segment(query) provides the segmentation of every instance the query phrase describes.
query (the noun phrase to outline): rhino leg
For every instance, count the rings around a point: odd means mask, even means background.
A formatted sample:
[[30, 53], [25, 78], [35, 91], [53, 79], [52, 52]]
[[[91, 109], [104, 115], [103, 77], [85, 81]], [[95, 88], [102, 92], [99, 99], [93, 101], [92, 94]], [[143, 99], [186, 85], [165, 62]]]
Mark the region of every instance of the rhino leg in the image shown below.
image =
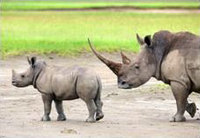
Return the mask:
[[98, 98], [99, 99], [95, 99], [95, 103], [97, 108], [96, 119], [97, 121], [103, 118], [104, 116], [103, 112], [102, 111], [103, 102]]
[[57, 121], [65, 121], [66, 119], [63, 108], [62, 101], [58, 100], [54, 100], [56, 108], [58, 114]]
[[86, 122], [95, 122], [96, 120], [96, 112], [97, 108], [93, 99], [89, 99], [91, 100], [84, 101], [86, 102], [89, 113], [89, 117], [87, 118]]
[[176, 100], [177, 109], [177, 113], [170, 119], [170, 122], [181, 122], [186, 121], [186, 117], [185, 119], [184, 114], [186, 107], [187, 102], [187, 98], [189, 94], [189, 93], [185, 87], [185, 86], [177, 82], [171, 82], [171, 88], [174, 96]]
[[196, 112], [197, 108], [195, 103], [188, 103], [187, 101], [186, 110], [190, 115], [192, 118], [194, 117]]
[[53, 98], [49, 95], [42, 94], [42, 98], [44, 105], [44, 114], [41, 120], [42, 121], [50, 121], [51, 120], [49, 116], [51, 111], [51, 106]]

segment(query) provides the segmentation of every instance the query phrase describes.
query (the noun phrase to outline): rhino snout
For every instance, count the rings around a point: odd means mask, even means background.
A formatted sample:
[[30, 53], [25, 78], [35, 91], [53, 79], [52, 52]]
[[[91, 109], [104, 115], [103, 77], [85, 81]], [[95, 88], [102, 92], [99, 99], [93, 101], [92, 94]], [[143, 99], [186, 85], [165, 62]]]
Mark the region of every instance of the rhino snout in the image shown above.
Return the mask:
[[16, 73], [13, 69], [12, 72], [12, 81], [11, 82], [13, 86], [18, 86], [18, 82], [16, 77]]
[[12, 79], [12, 84], [13, 86], [17, 86], [18, 85], [16, 80], [14, 79]]
[[17, 84], [15, 80], [12, 80], [12, 85], [16, 85]]
[[130, 84], [129, 84], [124, 80], [118, 80], [118, 88], [125, 89], [130, 89], [131, 88]]

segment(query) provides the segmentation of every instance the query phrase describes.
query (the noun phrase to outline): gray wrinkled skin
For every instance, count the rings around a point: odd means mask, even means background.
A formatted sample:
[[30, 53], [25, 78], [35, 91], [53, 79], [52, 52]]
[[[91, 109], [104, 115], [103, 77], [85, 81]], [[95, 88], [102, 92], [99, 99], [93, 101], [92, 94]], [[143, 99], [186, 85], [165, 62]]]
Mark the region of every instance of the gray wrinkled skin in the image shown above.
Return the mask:
[[193, 117], [196, 112], [196, 105], [193, 103], [188, 103], [187, 100], [188, 96], [193, 92], [200, 93], [200, 37], [188, 32], [184, 32], [172, 33], [168, 31], [159, 31], [154, 34], [152, 40], [150, 36], [146, 36], [144, 39], [139, 37], [137, 34], [137, 40], [141, 46], [141, 50], [134, 61], [131, 60], [123, 54], [122, 59], [123, 63], [116, 63], [105, 58], [96, 52], [89, 41], [90, 46], [95, 55], [103, 62], [117, 75], [118, 79], [118, 87], [124, 89], [129, 89], [138, 87], [145, 83], [152, 77], [162, 81], [165, 83], [170, 85], [177, 104], [177, 111], [175, 115], [169, 120], [172, 122], [180, 122], [186, 120], [184, 114], [185, 110]]
[[41, 61], [36, 61], [36, 57], [32, 57], [31, 60], [28, 57], [28, 62], [30, 66], [25, 72], [21, 73], [16, 73], [13, 69], [12, 74], [12, 84], [17, 87], [24, 87], [32, 85], [42, 94], [42, 98], [44, 105], [44, 114], [41, 120], [44, 121], [49, 121], [51, 120], [49, 116], [51, 111], [51, 105], [53, 100], [55, 102], [56, 108], [58, 115], [57, 120], [62, 121], [66, 120], [63, 108], [62, 101], [65, 100], [71, 100], [81, 98], [86, 104], [89, 112], [89, 116], [86, 121], [89, 122], [94, 122], [103, 118], [104, 116], [102, 110], [103, 104], [101, 100], [101, 92], [102, 86], [100, 78], [96, 73], [91, 70], [84, 68], [76, 66], [70, 67], [69, 68], [63, 67], [53, 67], [47, 66], [45, 62]]

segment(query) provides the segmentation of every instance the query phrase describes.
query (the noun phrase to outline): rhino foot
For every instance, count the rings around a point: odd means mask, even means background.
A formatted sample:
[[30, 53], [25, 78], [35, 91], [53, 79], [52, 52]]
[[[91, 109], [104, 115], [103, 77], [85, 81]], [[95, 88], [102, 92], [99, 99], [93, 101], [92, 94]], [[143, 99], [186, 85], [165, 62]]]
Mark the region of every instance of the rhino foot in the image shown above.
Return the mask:
[[63, 114], [59, 114], [57, 118], [57, 121], [65, 121], [66, 120], [66, 116]]
[[177, 114], [171, 118], [170, 121], [171, 122], [182, 122], [186, 121], [186, 119], [183, 115], [179, 115]]
[[51, 119], [48, 115], [44, 115], [41, 120], [42, 121], [50, 121]]
[[193, 119], [193, 116], [194, 118], [197, 108], [195, 104], [196, 103], [190, 103], [192, 104], [188, 104], [186, 107], [186, 110], [190, 115]]
[[97, 112], [96, 119], [96, 121], [98, 121], [104, 117], [104, 114], [102, 112], [100, 113]]
[[90, 117], [86, 119], [86, 122], [92, 123], [96, 122], [96, 119]]

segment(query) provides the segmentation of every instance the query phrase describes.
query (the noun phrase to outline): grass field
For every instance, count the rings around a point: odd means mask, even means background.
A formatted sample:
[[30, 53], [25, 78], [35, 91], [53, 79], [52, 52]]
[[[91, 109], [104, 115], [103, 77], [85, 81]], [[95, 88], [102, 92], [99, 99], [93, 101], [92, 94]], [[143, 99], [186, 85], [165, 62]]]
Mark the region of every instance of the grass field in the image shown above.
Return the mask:
[[168, 8], [179, 8], [196, 9], [200, 8], [200, 6], [199, 2], [193, 2], [195, 1], [187, 2], [166, 2], [168, 1], [162, 2], [131, 2], [133, 1], [127, 2], [74, 2], [54, 1], [5, 1], [5, 0], [1, 3], [2, 5], [2, 10], [59, 10], [69, 9], [84, 8], [89, 8], [116, 7], [124, 7], [143, 8], [155, 8], [159, 9]]
[[142, 36], [152, 34], [157, 31], [163, 29], [174, 31], [182, 31], [186, 30], [194, 33], [199, 34], [200, 30], [200, 21], [199, 14], [158, 14], [152, 13], [147, 14], [143, 13], [117, 12], [57, 12], [53, 11], [39, 12], [18, 12], [8, 11], [2, 13], [2, 47], [3, 58], [10, 55], [19, 55], [28, 52], [34, 52], [42, 54], [52, 53], [56, 53], [60, 55], [72, 55], [77, 54], [83, 51], [88, 51], [89, 47], [87, 41], [88, 36], [97, 48], [98, 50], [111, 52], [112, 51], [124, 50], [137, 52], [139, 48], [135, 36], [136, 32]]

